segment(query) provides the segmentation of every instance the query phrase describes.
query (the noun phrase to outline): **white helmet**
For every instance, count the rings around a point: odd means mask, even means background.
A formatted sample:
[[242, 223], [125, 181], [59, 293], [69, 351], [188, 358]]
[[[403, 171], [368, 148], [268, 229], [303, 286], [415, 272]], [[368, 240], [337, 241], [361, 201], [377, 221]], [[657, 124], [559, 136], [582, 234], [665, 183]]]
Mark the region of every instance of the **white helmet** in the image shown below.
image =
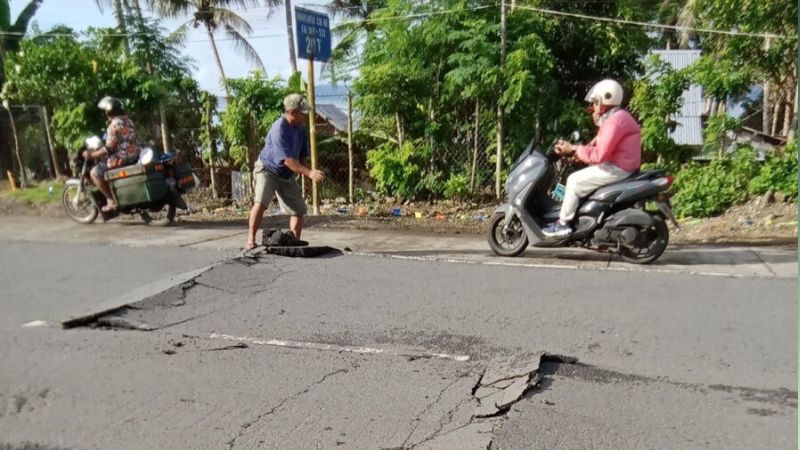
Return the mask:
[[617, 81], [610, 79], [606, 79], [595, 84], [589, 91], [584, 100], [591, 103], [598, 101], [603, 105], [618, 106], [622, 105], [623, 95], [623, 88]]

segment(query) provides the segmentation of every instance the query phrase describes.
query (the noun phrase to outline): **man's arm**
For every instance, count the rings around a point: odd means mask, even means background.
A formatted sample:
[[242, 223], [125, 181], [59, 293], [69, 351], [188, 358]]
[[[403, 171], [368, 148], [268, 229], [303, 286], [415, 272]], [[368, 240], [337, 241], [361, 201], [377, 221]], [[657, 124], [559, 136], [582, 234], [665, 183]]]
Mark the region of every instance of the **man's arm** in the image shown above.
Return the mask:
[[325, 177], [324, 173], [318, 170], [314, 170], [310, 169], [305, 165], [296, 159], [290, 158], [286, 158], [283, 163], [293, 172], [300, 175], [305, 176], [315, 181], [319, 182], [323, 181]]
[[611, 116], [601, 127], [596, 137], [589, 145], [576, 147], [576, 155], [583, 161], [590, 164], [599, 164], [609, 159], [624, 135], [624, 131], [623, 126], [619, 117]]

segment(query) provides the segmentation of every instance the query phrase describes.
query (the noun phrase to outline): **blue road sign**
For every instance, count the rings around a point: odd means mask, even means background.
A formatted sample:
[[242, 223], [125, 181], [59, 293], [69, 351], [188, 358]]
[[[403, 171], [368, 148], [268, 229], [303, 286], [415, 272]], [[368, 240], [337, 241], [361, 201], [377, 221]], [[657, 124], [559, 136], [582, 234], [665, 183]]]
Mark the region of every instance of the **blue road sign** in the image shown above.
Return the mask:
[[329, 18], [326, 14], [313, 11], [304, 8], [294, 7], [296, 36], [299, 58], [308, 59], [312, 58], [316, 61], [326, 61], [330, 58], [331, 50], [331, 38]]

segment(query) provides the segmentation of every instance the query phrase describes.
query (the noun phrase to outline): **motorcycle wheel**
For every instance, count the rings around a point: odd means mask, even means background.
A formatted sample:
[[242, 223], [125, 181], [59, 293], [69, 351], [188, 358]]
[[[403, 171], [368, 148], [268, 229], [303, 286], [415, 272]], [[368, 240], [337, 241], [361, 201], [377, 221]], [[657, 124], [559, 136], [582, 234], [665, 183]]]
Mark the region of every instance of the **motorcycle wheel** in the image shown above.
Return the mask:
[[70, 218], [75, 221], [82, 224], [89, 224], [95, 221], [99, 213], [96, 205], [88, 197], [90, 194], [84, 190], [82, 197], [79, 201], [75, 201], [79, 193], [77, 185], [67, 185], [62, 192], [62, 205]]
[[639, 247], [620, 247], [620, 254], [625, 261], [635, 264], [648, 264], [653, 262], [661, 256], [666, 249], [669, 239], [669, 232], [664, 217], [659, 214], [652, 216], [654, 222], [652, 226], [645, 230], [640, 230], [640, 233], [644, 233], [646, 245]]
[[519, 255], [528, 247], [528, 239], [519, 218], [515, 216], [508, 225], [506, 232], [503, 231], [503, 226], [505, 214], [501, 213], [495, 215], [491, 223], [488, 236], [489, 244], [493, 252], [499, 256], [512, 257]]
[[173, 203], [165, 204], [161, 210], [155, 212], [151, 211], [142, 212], [141, 215], [147, 225], [163, 227], [171, 225], [173, 223], [176, 213], [176, 207]]

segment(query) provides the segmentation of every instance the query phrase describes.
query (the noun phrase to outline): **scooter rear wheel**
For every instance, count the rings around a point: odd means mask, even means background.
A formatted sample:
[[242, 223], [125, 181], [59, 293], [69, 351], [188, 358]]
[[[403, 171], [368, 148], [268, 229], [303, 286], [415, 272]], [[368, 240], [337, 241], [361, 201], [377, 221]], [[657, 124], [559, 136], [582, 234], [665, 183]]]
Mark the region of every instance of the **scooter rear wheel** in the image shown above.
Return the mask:
[[653, 224], [648, 229], [640, 230], [644, 241], [640, 246], [620, 248], [620, 255], [625, 261], [635, 264], [648, 264], [653, 262], [661, 256], [667, 247], [669, 240], [669, 231], [663, 216], [659, 214], [653, 214]]
[[505, 214], [499, 213], [494, 216], [491, 223], [488, 236], [489, 244], [493, 252], [499, 256], [510, 257], [518, 256], [528, 247], [528, 240], [521, 223], [518, 217], [513, 217], [504, 232], [504, 226]]

